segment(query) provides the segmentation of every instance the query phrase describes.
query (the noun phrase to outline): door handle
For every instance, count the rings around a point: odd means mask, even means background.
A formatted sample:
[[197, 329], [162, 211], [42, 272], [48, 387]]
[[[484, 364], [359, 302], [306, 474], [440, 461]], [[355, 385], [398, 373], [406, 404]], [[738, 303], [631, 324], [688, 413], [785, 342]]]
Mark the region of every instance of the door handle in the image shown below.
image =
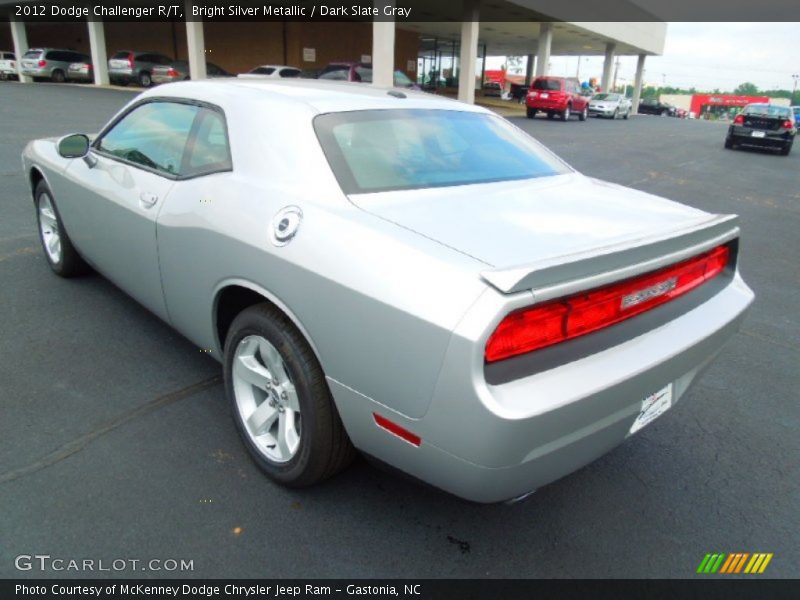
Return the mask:
[[156, 204], [158, 200], [158, 196], [154, 193], [143, 191], [140, 195], [140, 200], [143, 207], [149, 208]]

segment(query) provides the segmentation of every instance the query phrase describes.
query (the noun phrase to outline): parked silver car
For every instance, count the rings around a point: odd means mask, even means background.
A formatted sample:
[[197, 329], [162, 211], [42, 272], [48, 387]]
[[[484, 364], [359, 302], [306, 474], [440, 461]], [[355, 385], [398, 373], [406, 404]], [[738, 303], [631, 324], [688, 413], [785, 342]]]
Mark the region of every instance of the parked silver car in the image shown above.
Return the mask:
[[87, 60], [78, 61], [70, 64], [67, 72], [67, 76], [70, 81], [83, 82], [94, 82], [94, 71], [92, 63], [87, 56]]
[[276, 481], [293, 486], [313, 484], [345, 468], [356, 449], [452, 493], [485, 503], [521, 496], [594, 460], [671, 408], [736, 331], [754, 295], [738, 273], [739, 225], [736, 216], [715, 215], [579, 174], [514, 125], [482, 108], [411, 91], [302, 80], [233, 79], [169, 84], [136, 97], [98, 134], [31, 141], [22, 153], [45, 257], [54, 272], [67, 278], [93, 267], [223, 364], [225, 388], [241, 438], [259, 466]]
[[620, 118], [627, 119], [630, 115], [632, 107], [632, 102], [625, 95], [614, 93], [601, 93], [593, 96], [589, 103], [588, 109], [589, 115], [600, 117], [600, 116], [615, 119]]
[[[163, 84], [190, 80], [190, 70], [188, 62], [184, 61], [174, 61], [166, 65], [154, 66], [151, 75], [153, 84]], [[212, 62], [206, 62], [206, 73], [208, 78], [231, 77], [234, 76]]]
[[127, 85], [131, 83], [135, 83], [142, 87], [150, 87], [152, 83], [152, 72], [155, 67], [161, 65], [167, 66], [174, 60], [166, 55], [153, 52], [135, 52], [123, 50], [115, 53], [108, 61], [109, 78], [111, 83], [117, 85]]
[[46, 79], [58, 83], [68, 80], [68, 72], [70, 64], [77, 62], [91, 61], [90, 56], [69, 50], [46, 48], [30, 48], [20, 59], [22, 74], [31, 77], [35, 80]]

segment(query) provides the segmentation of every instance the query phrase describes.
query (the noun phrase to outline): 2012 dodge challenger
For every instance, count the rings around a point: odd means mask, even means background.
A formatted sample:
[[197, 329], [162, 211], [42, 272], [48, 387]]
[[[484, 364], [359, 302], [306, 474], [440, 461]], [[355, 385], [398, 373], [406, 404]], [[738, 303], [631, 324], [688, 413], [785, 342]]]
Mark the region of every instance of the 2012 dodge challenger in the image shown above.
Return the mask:
[[45, 256], [54, 273], [68, 278], [94, 268], [223, 364], [226, 395], [243, 442], [265, 474], [288, 486], [312, 485], [345, 468], [357, 450], [449, 492], [477, 502], [515, 499], [598, 458], [674, 405], [737, 329], [754, 297], [737, 270], [740, 231], [736, 216], [715, 215], [579, 174], [511, 123], [481, 108], [421, 93], [325, 82], [236, 80], [169, 84], [134, 98], [94, 137], [78, 134], [30, 142], [23, 154]]

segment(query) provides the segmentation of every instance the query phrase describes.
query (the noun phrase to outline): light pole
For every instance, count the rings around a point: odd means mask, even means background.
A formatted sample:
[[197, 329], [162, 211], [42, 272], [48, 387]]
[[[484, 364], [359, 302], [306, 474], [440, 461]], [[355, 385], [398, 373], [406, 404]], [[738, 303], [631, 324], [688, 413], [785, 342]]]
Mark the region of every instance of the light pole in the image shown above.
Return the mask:
[[795, 106], [795, 96], [797, 88], [798, 83], [798, 79], [800, 79], [800, 75], [796, 74], [792, 74], [793, 82], [793, 87], [791, 99], [791, 105]]

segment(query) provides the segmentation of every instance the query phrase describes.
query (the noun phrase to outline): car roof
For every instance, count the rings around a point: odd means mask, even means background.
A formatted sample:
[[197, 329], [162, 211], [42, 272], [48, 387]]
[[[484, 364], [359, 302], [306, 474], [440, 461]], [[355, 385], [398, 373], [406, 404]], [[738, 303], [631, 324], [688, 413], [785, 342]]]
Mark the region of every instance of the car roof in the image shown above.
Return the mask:
[[168, 96], [207, 101], [211, 103], [232, 105], [241, 102], [244, 109], [247, 104], [254, 105], [269, 101], [284, 102], [295, 105], [302, 104], [313, 114], [375, 109], [432, 109], [493, 114], [486, 109], [474, 105], [458, 102], [449, 98], [406, 89], [388, 88], [366, 84], [306, 79], [233, 78], [222, 80], [203, 80], [164, 85], [144, 92], [141, 97], [157, 96]]
[[253, 69], [262, 68], [266, 68], [281, 69], [288, 68], [298, 70], [302, 70], [297, 67], [294, 67], [287, 65], [263, 64], [262, 65], [258, 65], [255, 67], [253, 67]]

